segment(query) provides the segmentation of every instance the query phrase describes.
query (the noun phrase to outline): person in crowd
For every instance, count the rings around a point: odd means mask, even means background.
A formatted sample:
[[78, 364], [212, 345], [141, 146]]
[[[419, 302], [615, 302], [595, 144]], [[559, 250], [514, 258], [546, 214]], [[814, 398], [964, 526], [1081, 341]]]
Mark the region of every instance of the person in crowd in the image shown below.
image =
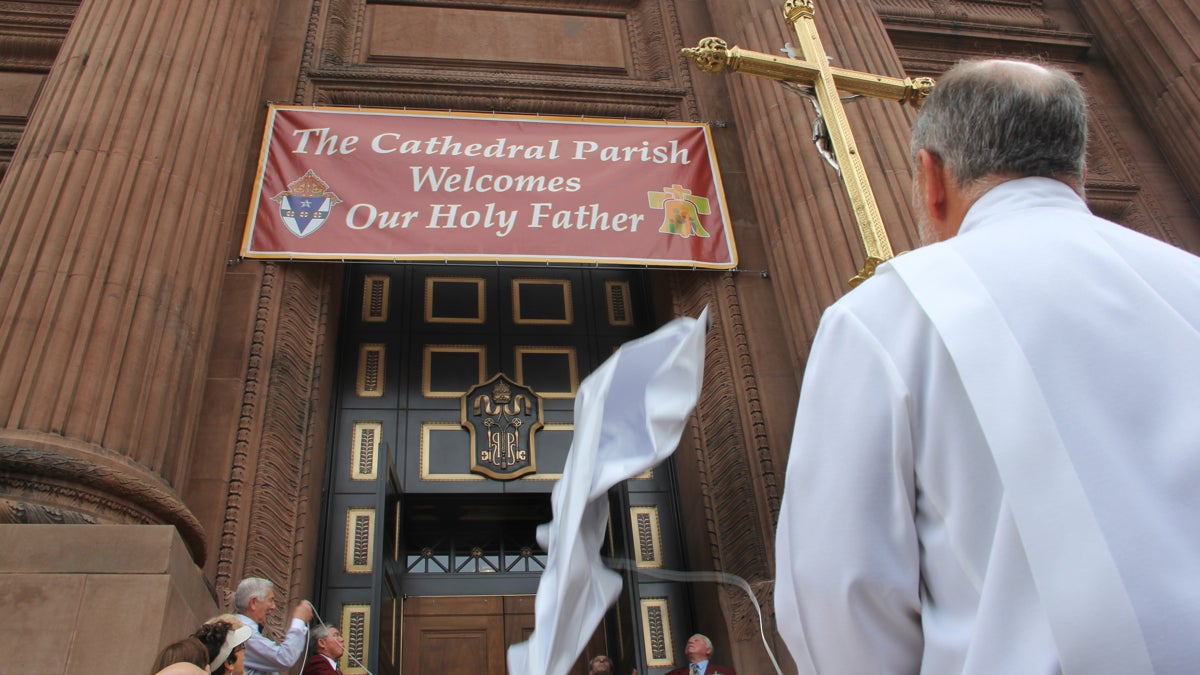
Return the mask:
[[1089, 103], [1077, 81], [1063, 70], [1023, 61], [991, 60], [959, 64], [943, 74], [916, 117], [910, 148], [915, 169], [914, 206], [924, 246], [879, 266], [874, 275], [825, 310], [804, 373], [777, 532], [775, 603], [779, 631], [802, 673], [1048, 673], [1127, 674], [1191, 672], [1200, 660], [1200, 489], [1200, 417], [1195, 410], [1200, 391], [1200, 257], [1091, 214], [1083, 196]]
[[339, 671], [338, 661], [344, 653], [344, 640], [337, 627], [322, 623], [311, 629], [310, 642], [310, 649], [311, 653], [305, 664], [301, 675], [331, 675]]
[[670, 670], [667, 675], [736, 675], [736, 671], [731, 667], [716, 665], [710, 661], [713, 651], [713, 646], [711, 640], [703, 634], [694, 634], [689, 639], [685, 648], [685, 656], [689, 665]]
[[154, 672], [153, 675], [190, 675], [207, 674], [210, 672], [206, 666], [202, 668], [191, 663], [187, 662], [178, 662], [166, 666], [160, 670]]
[[606, 655], [601, 654], [594, 657], [590, 660], [588, 673], [591, 675], [601, 674], [610, 675], [613, 671], [613, 665], [611, 659]]
[[225, 618], [219, 617], [202, 625], [194, 635], [207, 649], [209, 671], [215, 675], [245, 675], [244, 656], [247, 644], [253, 632], [249, 627]]
[[270, 614], [276, 609], [274, 585], [267, 579], [252, 577], [241, 580], [235, 592], [234, 602], [238, 618], [252, 629], [252, 635], [246, 649], [245, 663], [247, 675], [274, 675], [291, 668], [298, 662], [304, 650], [308, 632], [308, 624], [313, 618], [312, 606], [306, 601], [300, 601], [293, 611], [290, 624], [282, 641], [277, 642], [262, 634], [263, 625]]
[[[160, 674], [209, 672], [208, 667], [211, 660], [205, 645], [192, 635], [166, 646], [160, 653], [151, 670], [155, 675]], [[169, 666], [179, 666], [169, 670]]]

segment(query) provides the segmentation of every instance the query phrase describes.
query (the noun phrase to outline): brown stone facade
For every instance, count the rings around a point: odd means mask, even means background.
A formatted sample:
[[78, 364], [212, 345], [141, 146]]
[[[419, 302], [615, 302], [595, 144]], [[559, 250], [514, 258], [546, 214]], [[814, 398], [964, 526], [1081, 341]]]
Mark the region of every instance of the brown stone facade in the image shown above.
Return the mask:
[[[818, 318], [863, 262], [842, 184], [811, 145], [811, 107], [776, 83], [738, 75], [703, 76], [679, 52], [711, 34], [754, 51], [778, 53], [790, 39], [780, 0], [190, 0], [0, 0], [0, 374], [0, 524], [0, 570], [0, 595], [17, 587], [39, 625], [60, 637], [25, 672], [72, 672], [98, 640], [84, 616], [39, 610], [37, 590], [96, 583], [101, 570], [133, 569], [139, 583], [97, 590], [99, 602], [142, 597], [140, 616], [177, 628], [230, 601], [227, 592], [245, 575], [274, 579], [281, 604], [313, 594], [345, 267], [339, 263], [239, 261], [237, 255], [267, 102], [711, 122], [739, 251], [740, 269], [729, 272], [656, 272], [651, 274], [659, 322], [709, 306], [713, 314], [703, 396], [675, 459], [689, 568], [739, 574], [754, 588], [772, 637], [773, 537], [798, 386]], [[1088, 0], [816, 0], [816, 13], [826, 49], [838, 66], [899, 77], [937, 74], [965, 55], [1031, 55], [1070, 69], [1087, 86], [1092, 108], [1087, 189], [1096, 212], [1194, 252], [1200, 251], [1199, 83], [1195, 80], [1200, 20], [1191, 2]], [[913, 112], [894, 104], [865, 100], [847, 106], [894, 249], [914, 247], [907, 138]], [[747, 673], [771, 671], [750, 601], [735, 590], [697, 584], [692, 593], [693, 623], [716, 641], [719, 659]], [[135, 570], [87, 527], [146, 529], [135, 547], [161, 564]], [[96, 551], [97, 566], [58, 567], [47, 527], [80, 548]], [[105, 671], [145, 671], [151, 658], [144, 649]], [[148, 536], [171, 524], [179, 538]], [[155, 648], [180, 637], [163, 628]]]

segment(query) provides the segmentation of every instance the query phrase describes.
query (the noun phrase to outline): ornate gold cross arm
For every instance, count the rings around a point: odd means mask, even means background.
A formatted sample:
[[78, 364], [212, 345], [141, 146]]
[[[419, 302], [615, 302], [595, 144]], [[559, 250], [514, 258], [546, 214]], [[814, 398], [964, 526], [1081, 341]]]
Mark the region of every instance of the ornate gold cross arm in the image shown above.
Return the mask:
[[783, 14], [796, 33], [802, 59], [779, 57], [729, 46], [721, 38], [707, 37], [695, 48], [684, 49], [683, 54], [695, 60], [704, 72], [715, 73], [724, 69], [812, 87], [819, 122], [823, 121], [824, 130], [820, 138], [831, 146], [836, 168], [844, 181], [866, 257], [864, 266], [849, 283], [853, 287], [871, 275], [877, 265], [892, 257], [893, 253], [840, 97], [842, 92], [907, 103], [919, 107], [935, 84], [928, 78], [896, 78], [831, 67], [815, 29], [813, 0], [786, 0]]
[[[722, 38], [708, 37], [701, 40], [697, 47], [683, 49], [683, 54], [695, 61], [702, 71], [709, 74], [715, 74], [725, 70], [782, 81], [811, 85], [820, 77], [820, 68], [807, 62], [729, 46]], [[932, 78], [898, 78], [870, 74], [830, 66], [829, 70], [839, 91], [843, 93], [899, 102], [919, 108], [934, 85]]]

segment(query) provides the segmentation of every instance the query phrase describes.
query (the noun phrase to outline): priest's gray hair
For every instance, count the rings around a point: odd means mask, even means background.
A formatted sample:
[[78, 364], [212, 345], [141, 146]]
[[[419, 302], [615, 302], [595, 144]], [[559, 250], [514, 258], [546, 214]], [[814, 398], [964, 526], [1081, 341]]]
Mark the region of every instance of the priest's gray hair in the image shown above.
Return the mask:
[[249, 603], [252, 598], [260, 600], [265, 600], [268, 592], [274, 588], [273, 583], [266, 579], [251, 577], [242, 580], [239, 584], [236, 590], [234, 600], [235, 610], [239, 612], [245, 612], [249, 607]]
[[1054, 178], [1071, 184], [1078, 192], [1082, 190], [1087, 136], [1087, 106], [1082, 90], [1068, 72], [1021, 61], [991, 60], [962, 62], [944, 73], [918, 113], [909, 148], [914, 164], [919, 150], [925, 149], [940, 158], [959, 187], [969, 188], [993, 176], [1022, 177], [1036, 176]]

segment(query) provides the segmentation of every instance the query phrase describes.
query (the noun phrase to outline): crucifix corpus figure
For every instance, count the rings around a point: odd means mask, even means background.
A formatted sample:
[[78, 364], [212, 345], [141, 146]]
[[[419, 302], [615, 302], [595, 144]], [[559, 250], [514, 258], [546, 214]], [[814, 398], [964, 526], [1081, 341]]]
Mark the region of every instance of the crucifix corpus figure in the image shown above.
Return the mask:
[[715, 73], [725, 70], [774, 79], [799, 90], [812, 98], [817, 117], [814, 127], [814, 141], [844, 181], [866, 256], [863, 268], [848, 282], [852, 288], [873, 274], [876, 266], [894, 256], [879, 211], [842, 105], [841, 94], [885, 99], [919, 107], [935, 84], [931, 78], [896, 78], [837, 68], [830, 65], [816, 30], [813, 0], [787, 0], [784, 5], [784, 16], [797, 35], [798, 48], [785, 47], [789, 57], [783, 57], [731, 47], [722, 39], [715, 37], [703, 38], [697, 47], [684, 49], [683, 54], [694, 60], [704, 72]]

